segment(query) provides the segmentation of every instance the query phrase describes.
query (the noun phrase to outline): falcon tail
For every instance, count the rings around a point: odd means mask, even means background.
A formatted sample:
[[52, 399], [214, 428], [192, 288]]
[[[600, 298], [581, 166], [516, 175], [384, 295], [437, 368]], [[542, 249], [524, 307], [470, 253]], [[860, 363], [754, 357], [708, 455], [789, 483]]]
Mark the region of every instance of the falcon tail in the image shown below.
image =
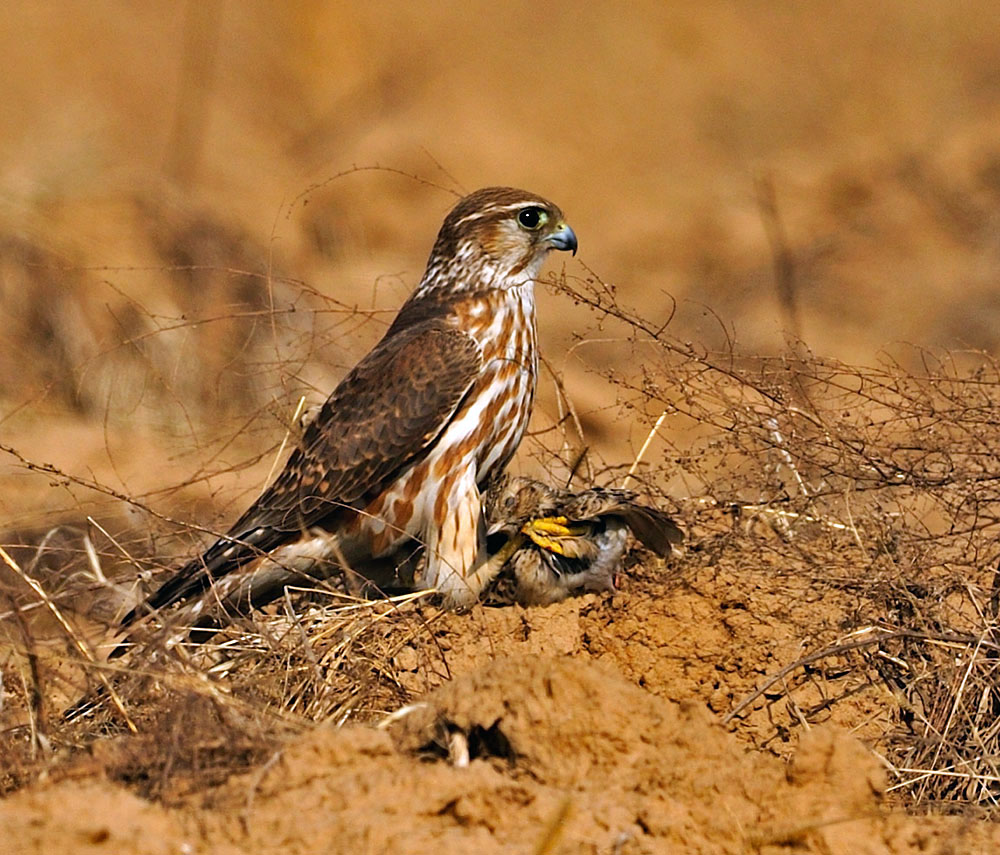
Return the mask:
[[[164, 608], [200, 596], [217, 580], [238, 570], [288, 539], [288, 534], [274, 529], [258, 528], [238, 538], [219, 539], [200, 556], [184, 564], [155, 592], [125, 615], [118, 626], [125, 630], [147, 615]], [[92, 713], [108, 700], [108, 689], [102, 686], [86, 694], [62, 713], [63, 721], [71, 722]], [[223, 625], [216, 614], [201, 614], [183, 630], [183, 635], [199, 643], [210, 639]], [[255, 606], [262, 605], [280, 595], [281, 585], [270, 584], [272, 578], [264, 576], [244, 597]], [[132, 637], [130, 632], [108, 655], [109, 661], [120, 657], [130, 650]]]
[[[288, 538], [288, 534], [272, 528], [257, 528], [238, 537], [219, 539], [200, 556], [183, 565], [150, 596], [127, 613], [120, 622], [120, 628], [126, 629], [145, 615], [200, 595], [210, 587], [213, 581], [227, 575], [279, 545]], [[125, 652], [127, 645], [123, 642], [114, 649], [109, 658], [116, 658]]]

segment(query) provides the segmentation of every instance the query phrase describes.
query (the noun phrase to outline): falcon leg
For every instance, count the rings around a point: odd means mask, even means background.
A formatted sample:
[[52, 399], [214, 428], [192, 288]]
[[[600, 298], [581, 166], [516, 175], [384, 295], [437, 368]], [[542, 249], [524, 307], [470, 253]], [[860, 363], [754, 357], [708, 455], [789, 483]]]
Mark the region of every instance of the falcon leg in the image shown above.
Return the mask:
[[470, 466], [452, 490], [445, 496], [437, 497], [434, 516], [436, 523], [428, 534], [427, 564], [424, 572], [423, 585], [438, 589], [447, 608], [460, 609], [472, 607], [489, 579], [477, 570], [487, 561], [486, 544], [486, 528], [481, 499], [475, 480], [474, 470]]
[[526, 536], [519, 531], [511, 537], [493, 556], [484, 555], [468, 578], [470, 586], [481, 592], [493, 581], [508, 561], [514, 554], [526, 541]]

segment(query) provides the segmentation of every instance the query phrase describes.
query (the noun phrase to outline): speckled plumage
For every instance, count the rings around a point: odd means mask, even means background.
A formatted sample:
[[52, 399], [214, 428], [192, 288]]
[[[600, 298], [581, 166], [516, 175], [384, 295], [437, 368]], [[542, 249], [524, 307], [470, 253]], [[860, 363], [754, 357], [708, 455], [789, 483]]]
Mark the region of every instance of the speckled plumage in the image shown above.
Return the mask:
[[284, 586], [343, 567], [363, 575], [424, 543], [426, 550], [422, 583], [438, 588], [448, 606], [461, 607], [474, 602], [488, 579], [480, 486], [505, 467], [525, 433], [535, 390], [537, 363], [533, 285], [544, 259], [552, 249], [576, 249], [576, 238], [555, 205], [533, 194], [510, 188], [485, 188], [462, 199], [446, 217], [430, 255], [424, 276], [379, 344], [343, 379], [312, 421], [277, 479], [222, 537], [197, 558], [182, 566], [154, 593], [122, 619], [123, 628], [145, 614], [187, 602], [186, 624], [215, 625], [221, 612], [259, 606], [281, 595]]
[[502, 540], [514, 547], [504, 566], [504, 573], [509, 572], [513, 583], [512, 598], [524, 605], [540, 605], [560, 601], [574, 593], [615, 591], [614, 577], [625, 551], [630, 530], [644, 546], [661, 556], [668, 556], [683, 540], [683, 533], [669, 516], [657, 509], [637, 502], [637, 494], [629, 489], [593, 488], [579, 492], [554, 488], [532, 479], [515, 477], [492, 499], [490, 536], [495, 551], [500, 551]]

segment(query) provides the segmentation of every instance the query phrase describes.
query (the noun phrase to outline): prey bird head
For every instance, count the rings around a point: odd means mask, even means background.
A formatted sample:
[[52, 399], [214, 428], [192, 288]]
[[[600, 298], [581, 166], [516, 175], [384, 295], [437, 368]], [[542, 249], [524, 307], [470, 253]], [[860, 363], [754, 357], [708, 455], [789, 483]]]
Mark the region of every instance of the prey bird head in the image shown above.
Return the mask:
[[[535, 279], [546, 256], [553, 250], [568, 250], [575, 254], [577, 247], [576, 235], [565, 221], [559, 208], [548, 200], [526, 191], [504, 187], [492, 187], [479, 190], [461, 199], [445, 219], [431, 253], [421, 290], [466, 290], [470, 288], [505, 289], [525, 284]], [[464, 281], [455, 279], [460, 272]]]

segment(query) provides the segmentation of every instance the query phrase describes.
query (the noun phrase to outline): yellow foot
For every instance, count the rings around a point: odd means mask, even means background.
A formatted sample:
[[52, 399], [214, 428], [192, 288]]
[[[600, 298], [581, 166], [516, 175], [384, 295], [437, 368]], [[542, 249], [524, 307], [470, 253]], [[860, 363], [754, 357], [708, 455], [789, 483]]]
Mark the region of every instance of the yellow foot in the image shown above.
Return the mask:
[[529, 521], [522, 526], [521, 532], [528, 537], [538, 546], [560, 555], [566, 555], [565, 548], [559, 539], [578, 537], [588, 533], [589, 527], [585, 524], [569, 525], [565, 516], [539, 518]]

